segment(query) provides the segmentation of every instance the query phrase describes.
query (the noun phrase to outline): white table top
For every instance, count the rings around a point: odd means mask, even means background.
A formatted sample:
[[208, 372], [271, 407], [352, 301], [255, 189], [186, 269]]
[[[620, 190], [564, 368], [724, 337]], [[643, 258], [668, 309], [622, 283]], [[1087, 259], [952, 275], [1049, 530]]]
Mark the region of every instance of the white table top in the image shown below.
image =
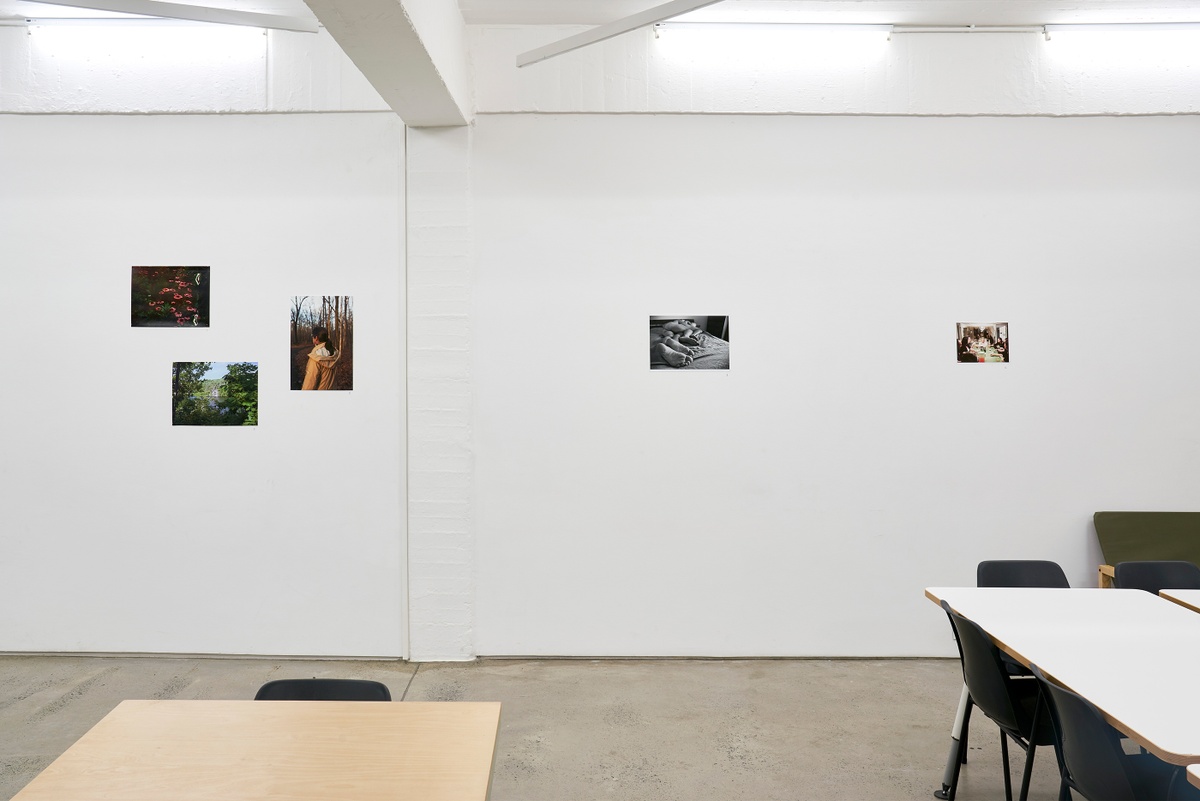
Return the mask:
[[123, 701], [14, 797], [14, 801], [212, 801], [327, 801], [337, 798], [371, 801], [418, 799], [422, 801], [483, 801], [487, 796], [499, 719], [500, 703], [462, 703], [250, 701]]
[[1091, 700], [1115, 727], [1163, 760], [1180, 765], [1200, 763], [1200, 692], [1196, 692], [1200, 652], [1200, 614], [1141, 590], [990, 588], [927, 588], [926, 595], [936, 603], [944, 599], [957, 612], [981, 625], [1001, 648], [1025, 664], [1036, 663], [1048, 676]]
[[1158, 592], [1162, 597], [1195, 611], [1200, 612], [1200, 590], [1192, 589], [1165, 589]]

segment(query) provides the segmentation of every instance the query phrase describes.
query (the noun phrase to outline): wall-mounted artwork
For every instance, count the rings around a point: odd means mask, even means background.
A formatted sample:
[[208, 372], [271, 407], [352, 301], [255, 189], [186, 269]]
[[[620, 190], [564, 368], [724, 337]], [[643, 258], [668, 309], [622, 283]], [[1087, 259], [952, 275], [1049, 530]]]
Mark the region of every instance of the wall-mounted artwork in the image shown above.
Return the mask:
[[210, 267], [159, 267], [133, 266], [132, 271], [131, 290], [131, 327], [209, 327], [209, 299]]
[[172, 424], [198, 426], [257, 426], [258, 386], [258, 364], [254, 362], [174, 362], [172, 378]]
[[353, 390], [353, 304], [350, 296], [294, 296], [291, 305], [291, 390]]
[[1005, 321], [994, 323], [957, 323], [957, 361], [961, 363], [1009, 363], [1009, 326]]
[[650, 328], [650, 369], [730, 369], [729, 346], [729, 321], [727, 316], [697, 316], [685, 317], [651, 316], [649, 320]]

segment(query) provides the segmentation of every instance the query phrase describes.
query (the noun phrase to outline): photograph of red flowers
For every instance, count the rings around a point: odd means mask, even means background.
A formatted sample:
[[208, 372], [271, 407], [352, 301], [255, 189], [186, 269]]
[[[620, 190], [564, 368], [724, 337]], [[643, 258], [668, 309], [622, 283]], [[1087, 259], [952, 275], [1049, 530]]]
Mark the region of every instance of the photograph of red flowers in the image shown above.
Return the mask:
[[131, 327], [164, 327], [181, 328], [210, 327], [209, 312], [210, 267], [189, 267], [133, 266], [132, 270], [131, 293]]

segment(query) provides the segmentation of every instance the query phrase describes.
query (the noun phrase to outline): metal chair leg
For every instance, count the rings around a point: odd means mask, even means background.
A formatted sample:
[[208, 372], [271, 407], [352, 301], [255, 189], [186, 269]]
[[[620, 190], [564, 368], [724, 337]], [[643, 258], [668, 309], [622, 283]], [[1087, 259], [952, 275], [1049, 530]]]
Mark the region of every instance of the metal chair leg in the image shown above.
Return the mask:
[[1000, 732], [1002, 762], [1005, 787], [1005, 801], [1012, 801], [1010, 769], [1007, 738], [1008, 740], [1008, 736], [1002, 729]]
[[943, 801], [953, 801], [960, 767], [967, 762], [967, 735], [972, 702], [967, 688], [964, 683], [951, 734], [951, 743], [942, 782], [942, 788], [934, 792], [934, 797]]

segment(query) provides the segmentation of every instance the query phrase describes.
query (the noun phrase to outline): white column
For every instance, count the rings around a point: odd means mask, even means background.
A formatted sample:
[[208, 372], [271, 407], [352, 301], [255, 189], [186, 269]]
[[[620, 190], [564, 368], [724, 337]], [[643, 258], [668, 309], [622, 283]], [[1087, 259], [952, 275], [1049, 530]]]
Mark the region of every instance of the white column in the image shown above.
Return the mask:
[[469, 660], [475, 657], [473, 478], [471, 363], [471, 290], [473, 249], [470, 159], [471, 127], [408, 129], [408, 370], [410, 658], [415, 661]]

